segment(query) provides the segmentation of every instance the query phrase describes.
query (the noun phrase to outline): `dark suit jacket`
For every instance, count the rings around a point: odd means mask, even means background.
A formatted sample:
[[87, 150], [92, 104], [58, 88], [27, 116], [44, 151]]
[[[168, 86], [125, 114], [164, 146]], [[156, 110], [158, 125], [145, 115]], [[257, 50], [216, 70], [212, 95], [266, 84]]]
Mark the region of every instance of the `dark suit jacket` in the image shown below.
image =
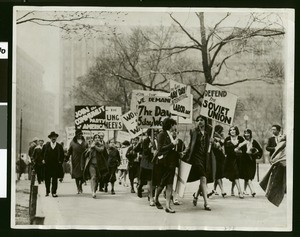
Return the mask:
[[46, 176], [61, 178], [62, 178], [63, 174], [62, 164], [64, 160], [64, 153], [62, 145], [61, 145], [58, 143], [56, 143], [56, 146], [53, 151], [49, 141], [43, 147], [42, 149], [43, 159], [45, 163], [45, 172]]
[[277, 144], [275, 137], [270, 137], [268, 140], [267, 146], [266, 149], [268, 152], [269, 150], [270, 156], [272, 156], [273, 152], [274, 154], [275, 148]]

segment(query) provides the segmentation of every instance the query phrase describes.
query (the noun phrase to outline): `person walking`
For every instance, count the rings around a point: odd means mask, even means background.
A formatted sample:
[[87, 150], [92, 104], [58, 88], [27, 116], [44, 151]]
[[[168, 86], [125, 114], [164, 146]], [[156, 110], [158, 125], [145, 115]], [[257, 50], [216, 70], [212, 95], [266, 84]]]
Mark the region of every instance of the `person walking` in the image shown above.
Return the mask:
[[213, 191], [209, 193], [208, 196], [209, 197], [214, 194], [218, 196], [217, 190], [216, 190], [218, 185], [220, 189], [222, 197], [224, 197], [227, 195], [224, 191], [223, 187], [223, 183], [222, 179], [224, 178], [224, 164], [225, 160], [224, 149], [224, 130], [222, 126], [220, 125], [216, 125], [215, 127], [215, 131], [213, 137], [214, 142], [213, 140], [212, 150], [215, 157], [216, 163], [216, 169], [214, 185]]
[[108, 180], [111, 184], [111, 194], [114, 195], [115, 193], [114, 186], [116, 179], [116, 173], [117, 169], [120, 164], [121, 160], [120, 155], [115, 143], [114, 139], [111, 139], [108, 146], [108, 162], [109, 176], [109, 180]]
[[168, 117], [163, 120], [162, 125], [162, 131], [158, 134], [157, 143], [157, 152], [155, 155], [153, 160], [154, 162], [152, 177], [152, 186], [156, 187], [155, 196], [155, 204], [158, 209], [163, 209], [163, 208], [159, 201], [159, 196], [166, 186], [166, 206], [165, 211], [168, 213], [175, 213], [175, 210], [172, 209], [170, 205], [173, 187], [173, 182], [175, 173], [175, 169], [178, 165], [179, 161], [179, 153], [175, 151], [175, 147], [178, 143], [178, 139], [173, 139], [172, 135], [172, 131], [176, 128], [176, 121], [173, 119]]
[[191, 130], [190, 135], [190, 140], [189, 144], [186, 149], [183, 153], [184, 160], [192, 165], [188, 178], [187, 182], [193, 182], [200, 179], [200, 183], [197, 192], [193, 194], [193, 205], [195, 206], [197, 205], [198, 197], [201, 192], [204, 202], [204, 209], [211, 212], [211, 208], [208, 203], [207, 190], [207, 178], [209, 174], [207, 168], [209, 164], [210, 157], [208, 153], [208, 149], [210, 141], [211, 129], [207, 123], [207, 118], [201, 115], [196, 118], [197, 125], [195, 129]]
[[237, 186], [238, 190], [239, 198], [243, 199], [244, 197], [241, 188], [239, 180], [240, 176], [240, 169], [239, 165], [241, 156], [241, 152], [238, 147], [244, 140], [244, 138], [240, 136], [239, 135], [239, 130], [237, 126], [233, 126], [229, 128], [228, 138], [227, 136], [225, 139], [224, 144], [226, 157], [224, 167], [224, 176], [232, 182], [231, 193], [232, 196], [234, 196], [234, 189], [235, 185]]
[[62, 163], [64, 159], [64, 154], [63, 147], [58, 143], [57, 142], [57, 138], [59, 135], [53, 131], [47, 136], [50, 140], [50, 142], [48, 142], [43, 146], [42, 150], [43, 158], [43, 162], [45, 165], [45, 180], [46, 192], [46, 196], [49, 196], [50, 192], [50, 186], [51, 188], [51, 193], [53, 197], [57, 197], [58, 180], [62, 175]]
[[139, 177], [139, 166], [140, 168], [139, 154], [141, 151], [141, 144], [139, 143], [139, 139], [140, 138], [136, 137], [132, 139], [131, 140], [131, 144], [128, 149], [126, 155], [126, 156], [128, 160], [128, 170], [130, 183], [131, 189], [131, 193], [135, 193], [134, 186], [134, 179]]
[[91, 185], [92, 197], [96, 199], [96, 193], [99, 179], [101, 179], [105, 180], [104, 177], [108, 177], [108, 170], [107, 157], [108, 155], [104, 145], [100, 143], [101, 138], [99, 134], [95, 134], [93, 137], [93, 140], [89, 148], [88, 148], [83, 152], [81, 160], [81, 165], [83, 172], [83, 179], [86, 180], [91, 180]]
[[30, 141], [28, 152], [28, 162], [27, 166], [28, 174], [28, 179], [31, 180], [32, 169], [34, 164], [33, 163], [33, 154], [34, 150], [38, 143], [38, 140], [40, 140], [36, 137], [34, 137], [32, 141], [31, 143]]
[[244, 190], [243, 194], [247, 196], [247, 194], [246, 190], [248, 186], [252, 195], [254, 198], [256, 194], [253, 187], [252, 180], [254, 179], [256, 171], [256, 159], [260, 159], [262, 155], [263, 152], [261, 147], [257, 141], [253, 139], [252, 134], [252, 130], [248, 129], [244, 130], [244, 135], [245, 141], [239, 144], [238, 148], [242, 151], [241, 164], [240, 165], [242, 170], [242, 174], [240, 175], [244, 180]]
[[273, 125], [271, 129], [272, 131], [273, 136], [268, 139], [268, 144], [267, 142], [266, 150], [269, 151], [270, 158], [274, 152], [279, 140], [279, 139], [281, 128], [282, 127], [276, 124], [274, 125]]
[[74, 137], [71, 142], [69, 148], [67, 152], [66, 161], [68, 162], [71, 156], [71, 167], [72, 167], [71, 171], [71, 175], [72, 179], [75, 179], [75, 181], [77, 189], [77, 193], [79, 194], [83, 192], [82, 188], [83, 180], [83, 175], [81, 165], [81, 159], [82, 155], [84, 152], [88, 147], [88, 145], [83, 136], [83, 134], [81, 130], [77, 130]]
[[42, 139], [38, 139], [37, 144], [37, 145], [34, 150], [32, 155], [33, 159], [32, 158], [33, 166], [33, 167], [35, 171], [37, 176], [37, 180], [40, 185], [43, 180], [44, 182], [44, 171], [43, 156], [42, 149], [44, 142], [44, 140]]

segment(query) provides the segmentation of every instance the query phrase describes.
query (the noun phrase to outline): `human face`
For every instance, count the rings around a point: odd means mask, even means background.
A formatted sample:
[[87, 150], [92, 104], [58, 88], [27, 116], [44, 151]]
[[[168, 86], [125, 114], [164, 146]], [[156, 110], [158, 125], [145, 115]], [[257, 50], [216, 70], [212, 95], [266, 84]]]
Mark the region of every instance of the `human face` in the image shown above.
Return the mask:
[[171, 126], [173, 127], [170, 128], [170, 132], [171, 132], [175, 131], [176, 133], [176, 125], [175, 124]]
[[115, 142], [114, 141], [110, 141], [109, 146], [110, 147], [115, 147]]
[[278, 136], [279, 132], [276, 127], [273, 127], [271, 128], [273, 135]]
[[229, 131], [231, 137], [232, 136], [236, 136], [236, 131], [234, 127], [231, 127]]
[[204, 128], [205, 126], [205, 120], [201, 117], [196, 120], [196, 121], [198, 125], [199, 128]]
[[100, 141], [103, 141], [104, 137], [104, 135], [102, 134], [99, 135]]
[[40, 144], [38, 145], [43, 146], [44, 141], [41, 140], [37, 142]]
[[50, 138], [53, 144], [54, 143], [55, 143], [57, 139], [57, 136], [54, 136], [50, 137]]
[[251, 136], [249, 132], [245, 131], [244, 134], [244, 136], [246, 140], [250, 140], [251, 138]]
[[100, 136], [98, 135], [94, 137], [94, 141], [95, 143], [99, 143], [100, 141]]

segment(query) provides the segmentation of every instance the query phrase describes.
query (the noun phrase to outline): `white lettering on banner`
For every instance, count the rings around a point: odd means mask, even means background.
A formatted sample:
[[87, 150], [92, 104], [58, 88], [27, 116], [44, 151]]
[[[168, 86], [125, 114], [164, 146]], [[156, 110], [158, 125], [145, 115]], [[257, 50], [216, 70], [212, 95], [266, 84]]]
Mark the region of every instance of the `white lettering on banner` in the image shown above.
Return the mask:
[[78, 125], [79, 125], [98, 115], [104, 111], [105, 111], [104, 107], [95, 108], [93, 111], [90, 111], [88, 107], [87, 107], [75, 112], [75, 124]]

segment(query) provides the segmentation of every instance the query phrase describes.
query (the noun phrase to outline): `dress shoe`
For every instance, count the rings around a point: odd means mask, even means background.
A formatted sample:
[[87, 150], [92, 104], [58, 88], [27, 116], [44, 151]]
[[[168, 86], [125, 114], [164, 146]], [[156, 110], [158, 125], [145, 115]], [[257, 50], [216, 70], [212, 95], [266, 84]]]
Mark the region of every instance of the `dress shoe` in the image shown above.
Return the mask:
[[53, 197], [55, 198], [59, 196], [56, 194], [52, 194], [52, 198]]
[[209, 205], [208, 204], [204, 204], [204, 210], [211, 211], [211, 209]]
[[111, 194], [114, 195], [115, 193], [115, 191], [113, 190], [111, 190]]
[[49, 193], [46, 193], [45, 195], [46, 197], [49, 196]]
[[155, 206], [159, 209], [163, 209], [163, 207], [158, 200], [156, 203], [155, 201]]
[[168, 213], [175, 213], [175, 210], [174, 210], [170, 208], [166, 208], [165, 211]]
[[131, 193], [135, 193], [135, 191], [132, 187], [131, 192]]
[[93, 193], [92, 196], [92, 198], [96, 198], [96, 193]]
[[251, 194], [253, 198], [254, 196], [255, 198], [256, 193], [255, 192]]
[[155, 206], [155, 202], [154, 201], [150, 201], [149, 204], [151, 206]]
[[137, 196], [140, 198], [142, 198], [142, 191], [141, 190], [137, 190]]
[[226, 193], [222, 193], [222, 197], [224, 198], [227, 194]]
[[244, 198], [243, 194], [239, 193], [239, 197], [240, 199], [244, 199]]
[[173, 199], [173, 204], [176, 205], [180, 205], [179, 201], [176, 199], [174, 201]]
[[197, 206], [198, 196], [197, 198], [195, 192], [193, 195], [193, 205], [196, 206]]
[[108, 189], [107, 184], [104, 189], [104, 192], [108, 192]]

